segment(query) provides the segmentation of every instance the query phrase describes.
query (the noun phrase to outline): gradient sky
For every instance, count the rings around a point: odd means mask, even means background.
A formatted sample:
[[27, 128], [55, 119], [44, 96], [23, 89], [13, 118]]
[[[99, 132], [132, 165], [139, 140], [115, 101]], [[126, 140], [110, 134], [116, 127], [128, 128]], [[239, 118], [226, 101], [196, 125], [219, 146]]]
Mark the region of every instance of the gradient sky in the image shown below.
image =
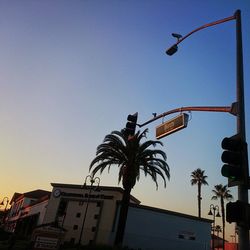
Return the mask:
[[[196, 33], [180, 45], [178, 53], [171, 57], [165, 55], [165, 49], [171, 46], [176, 40], [170, 34], [176, 32], [184, 35], [201, 25], [233, 15], [236, 9], [241, 9], [242, 13], [245, 80], [246, 130], [248, 142], [250, 125], [249, 107], [250, 89], [249, 85], [250, 75], [250, 2], [246, 0], [211, 0], [207, 1], [189, 0], [68, 0], [29, 0], [17, 1], [1, 0], [0, 5], [0, 163], [1, 170], [0, 199], [5, 196], [11, 198], [14, 192], [26, 192], [36, 189], [51, 190], [50, 182], [82, 184], [88, 172], [88, 167], [95, 154], [96, 148], [102, 141], [105, 135], [114, 130], [120, 130], [125, 126], [127, 115], [135, 112], [139, 113], [138, 123], [142, 123], [151, 118], [153, 112], [162, 113], [166, 111], [184, 106], [230, 106], [235, 100], [235, 20], [206, 29]], [[211, 200], [213, 185], [228, 182], [221, 174], [221, 140], [236, 133], [236, 119], [232, 115], [225, 113], [192, 112], [187, 128], [162, 139], [171, 171], [171, 178], [165, 190], [161, 182], [157, 191], [151, 179], [142, 177], [132, 192], [143, 204], [194, 215], [197, 215], [197, 186], [190, 186], [190, 175], [193, 170], [201, 167], [208, 176], [209, 186], [202, 187], [202, 216], [208, 218], [209, 204], [220, 204]], [[117, 169], [113, 168], [109, 173], [105, 172], [101, 177], [101, 185], [117, 186]], [[155, 139], [155, 127], [174, 116], [169, 116], [148, 125], [149, 130], [148, 139]], [[237, 189], [232, 187], [232, 193], [237, 201]], [[229, 228], [228, 235], [232, 234], [232, 224]]]

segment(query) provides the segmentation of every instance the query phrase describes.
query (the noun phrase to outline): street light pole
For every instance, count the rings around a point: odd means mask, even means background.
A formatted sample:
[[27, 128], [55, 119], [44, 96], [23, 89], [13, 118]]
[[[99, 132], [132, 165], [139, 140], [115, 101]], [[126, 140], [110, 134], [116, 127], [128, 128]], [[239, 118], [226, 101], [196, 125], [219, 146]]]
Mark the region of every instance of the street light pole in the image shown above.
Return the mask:
[[[202, 29], [219, 24], [236, 19], [236, 85], [237, 107], [237, 133], [240, 134], [242, 141], [246, 141], [245, 124], [244, 87], [243, 70], [243, 61], [242, 38], [241, 15], [241, 11], [237, 10], [234, 15], [211, 23], [206, 24], [192, 31], [183, 37], [178, 35], [176, 43], [169, 48], [166, 52], [169, 55], [173, 55], [178, 49], [178, 44], [191, 35], [196, 32]], [[249, 176], [248, 161], [247, 159], [242, 167], [244, 178], [244, 183], [238, 184], [238, 200], [248, 204], [248, 182]], [[249, 248], [249, 233], [247, 225], [238, 225], [239, 229], [239, 250], [245, 250]], [[177, 36], [173, 33], [174, 37]]]
[[[220, 217], [219, 211], [219, 207], [218, 205], [214, 205], [212, 204], [211, 203], [210, 208], [208, 215], [213, 215], [213, 221], [212, 232], [213, 230], [212, 239], [212, 250], [214, 250], [215, 249], [214, 242], [215, 226], [215, 217]], [[224, 241], [223, 244], [224, 246]], [[217, 211], [217, 215], [216, 213]]]
[[[238, 108], [237, 123], [237, 133], [240, 134], [242, 141], [246, 141], [245, 122], [245, 116], [244, 93], [244, 88], [243, 65], [243, 58], [242, 39], [241, 12], [242, 11], [238, 10], [235, 12], [236, 24], [236, 80], [236, 88]], [[245, 179], [244, 183], [238, 185], [238, 200], [242, 201], [248, 204], [248, 184], [246, 181], [249, 176], [248, 161], [242, 166]], [[242, 226], [243, 225], [238, 225], [239, 231], [239, 250], [244, 250], [249, 248], [249, 231], [246, 225]]]
[[9, 198], [8, 197], [4, 197], [1, 203], [0, 202], [0, 206], [4, 205], [4, 201], [6, 200], [7, 201], [5, 207], [4, 211], [6, 212], [8, 204], [9, 204]]
[[78, 249], [80, 249], [82, 237], [85, 223], [87, 215], [88, 208], [91, 194], [93, 188], [93, 184], [97, 183], [97, 187], [99, 187], [100, 182], [100, 178], [98, 177], [94, 177], [91, 175], [87, 175], [89, 176], [86, 176], [84, 183], [83, 188], [87, 188], [87, 181], [89, 178], [90, 184], [90, 186], [88, 188], [89, 190], [87, 198], [86, 207], [83, 219], [82, 227], [81, 228], [79, 240], [78, 245]]
[[0, 202], [0, 206], [3, 206], [5, 202], [4, 202], [6, 199], [6, 204], [4, 209], [4, 213], [2, 221], [5, 228], [5, 223], [7, 212], [7, 207], [9, 203], [9, 198], [8, 197], [4, 197], [1, 203]]
[[142, 127], [154, 121], [164, 117], [171, 114], [176, 113], [181, 113], [185, 111], [194, 111], [213, 112], [224, 112], [229, 113], [233, 115], [237, 115], [235, 108], [235, 103], [234, 103], [230, 106], [196, 106], [182, 107], [170, 110], [158, 115], [156, 115], [151, 119], [147, 121], [142, 124], [137, 124], [137, 126]]

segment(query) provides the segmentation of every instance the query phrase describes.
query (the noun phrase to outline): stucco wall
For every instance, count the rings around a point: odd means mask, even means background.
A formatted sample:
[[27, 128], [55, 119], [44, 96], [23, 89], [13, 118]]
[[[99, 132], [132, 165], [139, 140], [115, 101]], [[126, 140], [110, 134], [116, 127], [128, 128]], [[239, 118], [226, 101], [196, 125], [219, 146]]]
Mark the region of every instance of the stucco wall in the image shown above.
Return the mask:
[[158, 210], [159, 211], [134, 207], [130, 207], [129, 209], [124, 241], [124, 245], [138, 249], [147, 250], [159, 250], [163, 249], [174, 250], [184, 250], [188, 249], [197, 250], [208, 250], [210, 242], [210, 233], [211, 225], [209, 221], [194, 219], [190, 216], [176, 215]]
[[[104, 187], [98, 190], [92, 189], [90, 197], [88, 201], [89, 189], [85, 189], [78, 185], [54, 184], [51, 197], [49, 201], [45, 217], [43, 223], [46, 224], [55, 221], [57, 217], [57, 213], [60, 201], [64, 200], [67, 201], [67, 205], [64, 218], [59, 218], [60, 224], [62, 226], [66, 229], [65, 241], [73, 241], [77, 243], [79, 239], [87, 204], [88, 203], [87, 215], [84, 223], [84, 227], [82, 237], [82, 244], [87, 244], [92, 241], [98, 244], [110, 244], [110, 234], [113, 228], [114, 221], [116, 214], [117, 204], [122, 198], [122, 194], [121, 189]], [[61, 193], [57, 198], [54, 194], [55, 189], [60, 189]], [[136, 203], [136, 199], [132, 199], [131, 202]], [[76, 216], [80, 213], [79, 217]]]

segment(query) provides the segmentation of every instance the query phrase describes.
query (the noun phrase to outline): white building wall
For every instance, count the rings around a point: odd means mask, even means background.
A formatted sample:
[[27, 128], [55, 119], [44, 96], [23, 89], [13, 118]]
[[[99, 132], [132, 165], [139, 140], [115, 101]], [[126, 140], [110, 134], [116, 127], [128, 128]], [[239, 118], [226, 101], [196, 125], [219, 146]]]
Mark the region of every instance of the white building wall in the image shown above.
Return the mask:
[[153, 210], [134, 207], [130, 207], [129, 209], [123, 245], [142, 250], [161, 250], [165, 249], [172, 250], [185, 250], [189, 249], [196, 250], [208, 250], [210, 243], [210, 232], [211, 226], [210, 221], [204, 219], [204, 220], [195, 219], [190, 216], [182, 216], [169, 212], [169, 213], [158, 210]]
[[[89, 188], [85, 189], [80, 185], [54, 183], [52, 192], [44, 219], [43, 224], [54, 222], [58, 220], [60, 226], [66, 229], [65, 241], [78, 243], [80, 237], [81, 227], [82, 227], [87, 204], [89, 202], [86, 219], [84, 223], [84, 228], [82, 236], [82, 244], [87, 244], [91, 242], [98, 244], [110, 244], [110, 235], [112, 231], [116, 214], [117, 204], [122, 198], [122, 189], [113, 187], [100, 187], [98, 190], [92, 189], [90, 197], [88, 201]], [[57, 217], [59, 204], [62, 200], [66, 201], [67, 205], [64, 217]], [[136, 198], [132, 197], [131, 202], [138, 205], [139, 201]], [[60, 195], [54, 195], [59, 190]], [[80, 213], [82, 214], [78, 217], [76, 216]]]
[[[88, 209], [86, 210], [87, 206], [86, 202], [73, 201], [69, 201], [67, 206], [66, 213], [63, 223], [63, 228], [67, 230], [64, 240], [68, 242], [71, 241], [72, 237], [74, 239], [76, 244], [79, 240], [82, 227], [83, 227], [83, 231], [82, 234], [81, 241], [84, 245], [89, 243], [89, 241], [94, 241], [97, 230], [97, 225], [100, 212], [100, 208], [97, 204], [99, 203], [90, 201], [88, 205]], [[94, 215], [98, 215], [97, 219]], [[86, 212], [86, 216], [85, 218], [85, 214]]]
[[48, 200], [44, 200], [46, 201], [41, 202], [30, 207], [30, 210], [28, 215], [30, 216], [31, 215], [39, 214], [38, 221], [37, 220], [37, 225], [41, 225], [43, 222], [44, 218], [48, 203]]

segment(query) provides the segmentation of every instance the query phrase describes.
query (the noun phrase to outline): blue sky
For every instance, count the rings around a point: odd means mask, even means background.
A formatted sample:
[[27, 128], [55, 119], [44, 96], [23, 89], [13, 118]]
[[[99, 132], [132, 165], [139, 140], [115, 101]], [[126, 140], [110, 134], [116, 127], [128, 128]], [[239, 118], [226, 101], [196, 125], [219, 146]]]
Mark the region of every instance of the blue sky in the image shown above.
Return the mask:
[[[135, 112], [139, 113], [138, 123], [142, 123], [151, 118], [153, 112], [160, 113], [183, 106], [230, 106], [235, 100], [235, 20], [206, 29], [194, 34], [180, 45], [177, 53], [170, 58], [164, 51], [176, 41], [170, 34], [175, 32], [183, 35], [204, 24], [233, 15], [236, 9], [241, 9], [242, 13], [245, 81], [246, 127], [248, 142], [250, 121], [249, 113], [250, 47], [250, 3], [246, 0], [235, 1], [231, 0], [210, 1], [162, 0], [122, 0], [40, 1], [22, 0], [24, 1], [0, 1], [0, 138], [0, 164], [1, 168], [0, 197], [6, 196], [11, 197], [14, 192], [26, 192], [38, 188], [51, 190], [50, 182], [72, 183], [83, 184], [90, 163], [95, 155], [96, 148], [102, 141], [105, 135], [114, 130], [120, 130], [125, 126], [127, 115]], [[164, 143], [163, 149], [167, 154], [171, 172], [171, 178], [165, 190], [161, 184], [157, 192], [150, 178], [142, 178], [132, 193], [144, 204], [195, 215], [197, 214], [197, 187], [190, 186], [190, 173], [197, 168], [202, 168], [208, 176], [209, 185], [202, 189], [202, 216], [207, 218], [213, 186], [220, 183], [226, 184], [227, 180], [221, 176], [221, 140], [236, 133], [236, 119], [232, 115], [220, 113], [191, 112], [188, 128], [160, 140]], [[117, 185], [117, 169], [113, 168], [109, 173], [105, 172], [101, 177], [101, 185]], [[155, 139], [155, 127], [174, 116], [169, 116], [148, 125], [149, 130], [148, 139]], [[232, 193], [237, 197], [236, 188], [232, 188]]]

